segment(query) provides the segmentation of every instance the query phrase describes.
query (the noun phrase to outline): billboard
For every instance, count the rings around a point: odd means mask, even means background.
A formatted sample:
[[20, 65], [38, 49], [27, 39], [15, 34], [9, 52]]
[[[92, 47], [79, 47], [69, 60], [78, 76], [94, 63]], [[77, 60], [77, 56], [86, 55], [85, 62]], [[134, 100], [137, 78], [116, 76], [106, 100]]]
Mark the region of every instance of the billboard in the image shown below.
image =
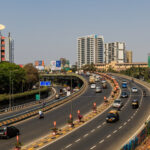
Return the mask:
[[61, 70], [61, 61], [59, 60], [57, 61], [51, 61], [51, 69], [52, 71], [57, 70]]
[[41, 70], [44, 70], [44, 66], [36, 66], [35, 65], [36, 69], [43, 71]]
[[42, 60], [37, 60], [39, 61], [35, 61], [35, 66], [44, 66], [44, 61]]

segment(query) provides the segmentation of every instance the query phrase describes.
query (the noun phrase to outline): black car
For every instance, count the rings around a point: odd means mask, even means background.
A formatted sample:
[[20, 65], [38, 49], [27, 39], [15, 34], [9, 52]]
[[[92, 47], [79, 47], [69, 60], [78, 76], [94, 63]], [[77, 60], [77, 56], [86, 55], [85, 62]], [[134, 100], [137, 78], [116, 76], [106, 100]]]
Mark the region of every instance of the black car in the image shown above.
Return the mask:
[[117, 110], [111, 110], [108, 114], [106, 118], [106, 122], [109, 123], [110, 122], [114, 122], [119, 120], [119, 114]]
[[121, 94], [121, 97], [124, 98], [128, 98], [128, 93], [125, 91], [124, 90]]
[[133, 99], [135, 100], [132, 100], [132, 106], [133, 110], [134, 108], [138, 108], [139, 106], [138, 100], [137, 99]]
[[0, 138], [7, 138], [7, 139], [11, 137], [13, 137], [20, 134], [19, 129], [17, 129], [17, 128], [13, 126], [8, 126], [10, 127], [6, 126], [2, 126], [4, 127], [0, 127]]

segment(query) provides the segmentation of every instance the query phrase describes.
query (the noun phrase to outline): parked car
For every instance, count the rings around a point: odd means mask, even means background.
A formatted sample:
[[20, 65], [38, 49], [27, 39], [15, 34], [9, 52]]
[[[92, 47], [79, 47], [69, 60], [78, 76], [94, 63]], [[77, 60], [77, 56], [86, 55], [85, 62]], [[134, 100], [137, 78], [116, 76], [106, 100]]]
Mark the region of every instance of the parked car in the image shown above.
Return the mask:
[[17, 127], [11, 126], [2, 126], [4, 127], [0, 127], [0, 138], [7, 138], [7, 139], [11, 137], [13, 137], [20, 134], [19, 129], [15, 128]]
[[131, 91], [133, 92], [131, 93], [137, 93], [138, 91], [138, 90], [136, 87], [132, 87]]

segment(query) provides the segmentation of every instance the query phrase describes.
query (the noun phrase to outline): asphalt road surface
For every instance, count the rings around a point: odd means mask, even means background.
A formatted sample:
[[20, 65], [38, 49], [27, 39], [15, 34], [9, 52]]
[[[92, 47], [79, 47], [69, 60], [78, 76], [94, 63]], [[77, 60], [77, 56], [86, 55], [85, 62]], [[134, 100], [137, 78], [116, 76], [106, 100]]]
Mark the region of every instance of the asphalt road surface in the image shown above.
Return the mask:
[[[119, 113], [120, 117], [120, 121], [113, 123], [106, 123], [106, 121], [105, 121], [108, 111], [112, 109], [112, 108], [109, 109], [105, 112], [93, 120], [89, 123], [83, 126], [77, 130], [62, 138], [51, 144], [47, 146], [42, 148], [42, 150], [51, 150], [49, 149], [58, 150], [119, 150], [124, 143], [136, 132], [137, 132], [140, 127], [144, 122], [148, 116], [150, 112], [149, 107], [150, 109], [150, 103], [149, 96], [145, 97], [142, 96], [142, 89], [146, 89], [144, 87], [138, 84], [133, 83], [127, 79], [128, 83], [128, 89], [122, 89], [129, 93], [129, 97], [127, 98], [121, 98], [124, 104], [124, 105]], [[131, 105], [131, 101], [134, 99], [138, 99], [140, 105], [138, 109], [132, 109]], [[132, 87], [136, 87], [139, 89], [137, 93], [131, 93], [131, 89]], [[120, 85], [122, 80], [125, 80], [122, 78], [115, 78], [120, 82]]]
[[[21, 135], [20, 136], [20, 140], [23, 144], [27, 144], [39, 138], [40, 137], [44, 136], [50, 132], [50, 128], [54, 127], [53, 126], [53, 121], [56, 121], [57, 123], [57, 127], [60, 128], [64, 125], [66, 125], [68, 117], [72, 110], [74, 120], [75, 119], [77, 119], [77, 113], [76, 113], [78, 109], [80, 110], [82, 115], [86, 114], [88, 112], [92, 109], [92, 105], [94, 101], [95, 103], [96, 101], [97, 105], [102, 104], [104, 96], [109, 96], [112, 90], [109, 84], [108, 83], [108, 88], [103, 90], [103, 92], [101, 93], [95, 93], [95, 89], [91, 89], [90, 86], [87, 91], [81, 96], [76, 99], [54, 109], [46, 113], [45, 114], [45, 118], [43, 119], [38, 119], [38, 117], [34, 117], [32, 118], [16, 124], [15, 125], [20, 131]], [[16, 137], [9, 139], [1, 139], [0, 149], [4, 150], [8, 150], [12, 148], [16, 142]]]

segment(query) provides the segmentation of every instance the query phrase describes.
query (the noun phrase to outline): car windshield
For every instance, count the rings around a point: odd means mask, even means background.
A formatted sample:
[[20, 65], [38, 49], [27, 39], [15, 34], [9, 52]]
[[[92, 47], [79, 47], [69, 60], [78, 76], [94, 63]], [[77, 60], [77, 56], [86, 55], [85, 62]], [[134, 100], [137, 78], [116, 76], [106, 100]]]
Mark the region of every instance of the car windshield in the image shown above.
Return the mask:
[[126, 95], [127, 93], [126, 92], [122, 92], [122, 95]]
[[121, 103], [121, 100], [115, 100], [114, 103]]
[[112, 118], [110, 117], [115, 117], [115, 114], [111, 113], [109, 113], [107, 117]]
[[135, 87], [131, 88], [134, 89], [138, 89]]
[[137, 102], [137, 100], [132, 100], [132, 102]]

